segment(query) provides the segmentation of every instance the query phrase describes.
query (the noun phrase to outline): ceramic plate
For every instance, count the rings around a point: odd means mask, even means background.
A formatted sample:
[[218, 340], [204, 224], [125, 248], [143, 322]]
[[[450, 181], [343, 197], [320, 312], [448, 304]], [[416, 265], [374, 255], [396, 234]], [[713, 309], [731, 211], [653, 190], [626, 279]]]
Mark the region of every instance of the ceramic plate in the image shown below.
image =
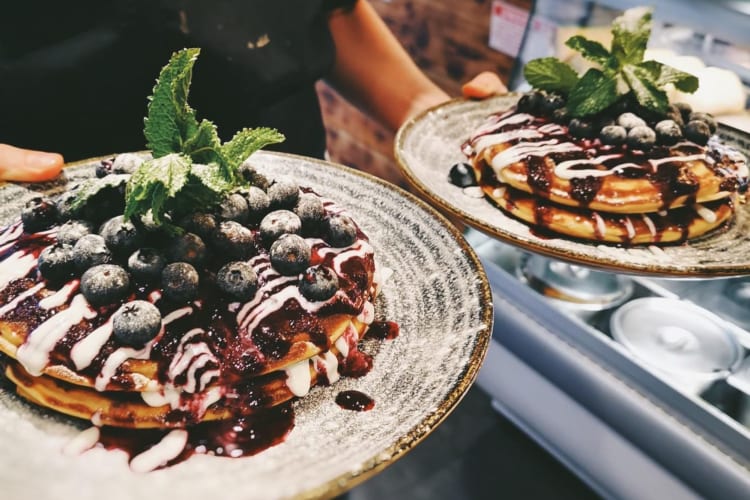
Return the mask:
[[[197, 455], [175, 466], [140, 475], [130, 471], [124, 452], [94, 449], [77, 456], [65, 456], [61, 449], [85, 425], [27, 404], [16, 396], [9, 382], [0, 380], [0, 481], [3, 499], [45, 499], [108, 500], [142, 498], [221, 499], [330, 497], [345, 491], [389, 465], [427, 436], [450, 412], [473, 381], [487, 349], [492, 327], [492, 303], [488, 283], [476, 256], [457, 231], [433, 209], [399, 188], [348, 168], [295, 156], [260, 152], [252, 157], [258, 169], [271, 175], [289, 175], [347, 208], [369, 237], [380, 262], [394, 271], [376, 303], [376, 317], [398, 322], [402, 333], [393, 341], [365, 341], [362, 349], [374, 355], [373, 371], [359, 379], [343, 378], [331, 387], [314, 388], [309, 395], [295, 403], [295, 426], [284, 443], [251, 457], [235, 459]], [[22, 203], [35, 191], [57, 192], [93, 173], [94, 160], [70, 166], [61, 181], [43, 185], [5, 185], [0, 188], [0, 221], [5, 223], [18, 215]], [[373, 397], [376, 406], [366, 413], [343, 410], [333, 400], [340, 391], [352, 389]]]
[[[456, 214], [469, 224], [499, 239], [533, 252], [568, 261], [621, 272], [669, 276], [713, 276], [746, 274], [750, 272], [750, 204], [740, 205], [735, 218], [729, 225], [701, 238], [680, 245], [664, 246], [648, 246], [628, 248], [537, 235], [524, 223], [506, 214], [484, 198], [473, 198], [448, 181], [448, 172], [454, 163], [467, 161], [459, 148], [474, 129], [491, 113], [508, 108], [517, 100], [517, 95], [506, 95], [479, 101], [454, 100], [430, 109], [406, 123], [397, 134], [395, 152], [400, 166], [407, 178], [435, 204]], [[736, 145], [747, 154], [750, 144], [749, 135], [728, 127], [720, 127], [720, 133], [726, 141]]]

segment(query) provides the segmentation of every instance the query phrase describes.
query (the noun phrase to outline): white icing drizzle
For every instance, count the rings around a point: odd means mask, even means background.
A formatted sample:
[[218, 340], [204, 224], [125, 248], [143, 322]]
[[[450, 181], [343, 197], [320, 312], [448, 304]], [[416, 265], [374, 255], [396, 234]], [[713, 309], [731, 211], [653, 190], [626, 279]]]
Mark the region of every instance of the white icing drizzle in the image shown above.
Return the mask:
[[636, 233], [631, 219], [629, 216], [625, 216], [623, 219], [624, 224], [626, 229], [628, 239], [632, 240], [635, 237]]
[[81, 294], [77, 294], [71, 302], [70, 307], [57, 313], [45, 321], [29, 334], [25, 342], [18, 348], [17, 359], [31, 375], [40, 376], [48, 363], [50, 354], [59, 340], [65, 336], [71, 327], [86, 319], [91, 319], [95, 317], [96, 313]]
[[349, 352], [349, 344], [346, 338], [342, 334], [342, 336], [338, 338], [334, 344], [337, 349], [342, 355], [343, 357], [347, 357]]
[[651, 235], [654, 236], [656, 235], [656, 228], [651, 218], [646, 214], [642, 214], [642, 217], [644, 222], [648, 228]]
[[579, 159], [564, 161], [555, 165], [554, 171], [555, 175], [561, 178], [566, 179], [589, 177], [599, 177], [611, 175], [620, 168], [600, 170], [598, 169], [573, 169], [582, 165], [598, 165], [605, 161], [623, 156], [620, 154], [611, 154], [609, 155], [604, 155], [589, 159]]
[[29, 274], [35, 267], [37, 262], [37, 258], [33, 254], [22, 251], [16, 251], [8, 257], [0, 262], [0, 289], [4, 289], [8, 284], [17, 279], [23, 278]]
[[544, 134], [539, 130], [531, 128], [521, 128], [495, 134], [484, 135], [478, 138], [473, 145], [475, 151], [481, 151], [492, 146], [519, 139], [540, 139], [544, 137]]
[[96, 426], [92, 426], [80, 432], [73, 438], [66, 443], [62, 451], [64, 455], [71, 456], [77, 456], [92, 448], [98, 443], [100, 435], [100, 429]]
[[541, 157], [554, 153], [561, 153], [582, 151], [581, 147], [569, 142], [560, 143], [557, 139], [551, 139], [546, 141], [532, 142], [520, 142], [504, 150], [492, 158], [491, 165], [497, 175], [505, 168], [530, 156]]
[[102, 422], [102, 411], [98, 410], [91, 416], [90, 420], [93, 425], [99, 427], [101, 427], [103, 423]]
[[340, 379], [340, 375], [338, 371], [338, 358], [330, 351], [326, 351], [315, 357], [315, 370], [319, 373], [326, 375], [329, 384], [333, 384]]
[[39, 282], [35, 285], [17, 296], [12, 300], [6, 304], [0, 307], [0, 317], [15, 309], [22, 301], [31, 296], [32, 296], [44, 287], [44, 283]]
[[118, 368], [128, 359], [149, 359], [151, 348], [153, 342], [149, 342], [140, 350], [129, 347], [122, 347], [117, 349], [109, 355], [95, 381], [95, 386], [96, 390], [101, 391], [105, 390]]
[[705, 153], [699, 153], [701, 154], [687, 155], [680, 155], [667, 157], [656, 159], [649, 159], [648, 163], [652, 165], [653, 171], [656, 172], [659, 166], [666, 163], [683, 163], [691, 161], [702, 160], [708, 159]]
[[369, 325], [374, 321], [374, 305], [369, 301], [365, 301], [362, 311], [356, 318], [362, 323]]
[[167, 464], [171, 460], [177, 457], [184, 449], [188, 439], [188, 434], [187, 430], [181, 429], [177, 429], [170, 432], [158, 443], [149, 449], [134, 457], [130, 463], [130, 468], [135, 472], [143, 473], [152, 471]]
[[165, 384], [164, 386], [156, 390], [144, 391], [140, 393], [142, 398], [145, 403], [152, 407], [160, 407], [168, 404], [172, 409], [180, 408], [181, 395], [181, 391], [170, 384]]
[[179, 308], [169, 313], [163, 317], [162, 322], [163, 325], [166, 325], [183, 317], [192, 314], [193, 308], [189, 306], [184, 306], [186, 307]]
[[285, 370], [287, 376], [286, 380], [286, 384], [293, 394], [298, 397], [303, 397], [310, 391], [312, 379], [310, 371], [309, 360], [303, 360], [288, 367]]
[[606, 234], [606, 226], [604, 221], [602, 217], [596, 212], [592, 212], [592, 213], [596, 226], [597, 237], [598, 236], [600, 237]]
[[76, 279], [67, 283], [52, 295], [50, 295], [39, 301], [38, 305], [42, 308], [47, 310], [59, 307], [67, 303], [73, 293], [77, 292], [80, 281]]
[[707, 222], [711, 224], [715, 223], [717, 219], [716, 213], [708, 208], [701, 204], [696, 203], [693, 206], [694, 209], [699, 216]]
[[12, 244], [16, 242], [18, 238], [22, 235], [24, 230], [21, 222], [17, 222], [17, 223], [7, 227], [0, 235], [0, 245], [4, 245], [8, 243]]
[[86, 368], [91, 364], [104, 345], [112, 335], [112, 321], [111, 316], [107, 321], [91, 332], [85, 337], [76, 343], [71, 350], [70, 356], [76, 367], [79, 370]]

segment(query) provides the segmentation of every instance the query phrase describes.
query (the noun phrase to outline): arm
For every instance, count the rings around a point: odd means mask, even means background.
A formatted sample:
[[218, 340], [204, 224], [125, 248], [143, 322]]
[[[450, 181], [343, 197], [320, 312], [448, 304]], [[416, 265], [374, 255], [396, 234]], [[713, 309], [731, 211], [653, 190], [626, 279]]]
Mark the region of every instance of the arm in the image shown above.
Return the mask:
[[[433, 82], [419, 69], [367, 0], [358, 0], [351, 11], [335, 11], [329, 19], [329, 26], [337, 49], [336, 62], [330, 83], [346, 97], [382, 123], [395, 130], [412, 115], [447, 100], [449, 96]], [[479, 98], [508, 91], [495, 73], [483, 72], [462, 87], [464, 97]]]
[[0, 144], [0, 180], [9, 181], [34, 182], [48, 180], [58, 175], [64, 163], [63, 157], [59, 154], [17, 148], [6, 144]]

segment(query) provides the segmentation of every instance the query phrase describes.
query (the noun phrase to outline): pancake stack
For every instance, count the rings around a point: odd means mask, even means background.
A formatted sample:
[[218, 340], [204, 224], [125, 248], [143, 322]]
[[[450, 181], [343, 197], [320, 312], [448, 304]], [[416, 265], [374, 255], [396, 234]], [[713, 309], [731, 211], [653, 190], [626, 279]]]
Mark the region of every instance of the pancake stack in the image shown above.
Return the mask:
[[714, 135], [716, 124], [710, 116], [675, 107], [671, 120], [661, 116], [648, 121], [626, 111], [590, 117], [588, 122], [566, 116], [551, 109], [563, 110], [560, 96], [534, 91], [523, 95], [514, 108], [490, 116], [463, 145], [463, 151], [470, 160], [477, 181], [486, 196], [505, 212], [531, 225], [535, 230], [583, 240], [625, 245], [679, 243], [701, 236], [720, 227], [732, 218], [747, 189], [748, 173], [746, 158], [738, 151], [724, 144]]
[[334, 384], [341, 375], [361, 376], [368, 371], [372, 360], [356, 347], [374, 317], [373, 302], [380, 286], [373, 251], [366, 236], [342, 208], [288, 179], [267, 180], [229, 195], [215, 212], [185, 214], [166, 232], [143, 221], [134, 224], [121, 218], [125, 174], [110, 174], [99, 179], [103, 195], [90, 198], [88, 205], [106, 200], [106, 205], [74, 207], [67, 198], [30, 200], [20, 220], [0, 232], [0, 344], [7, 376], [16, 386], [19, 395], [36, 404], [104, 426], [138, 429], [183, 429], [202, 422], [230, 420], [250, 416], [306, 395], [315, 384]]

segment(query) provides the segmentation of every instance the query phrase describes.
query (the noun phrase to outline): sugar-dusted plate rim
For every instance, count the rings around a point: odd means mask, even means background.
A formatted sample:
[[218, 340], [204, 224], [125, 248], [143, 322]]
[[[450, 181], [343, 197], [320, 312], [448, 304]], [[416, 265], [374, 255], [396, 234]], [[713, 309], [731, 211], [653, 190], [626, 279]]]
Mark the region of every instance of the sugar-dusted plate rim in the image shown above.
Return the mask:
[[[338, 202], [358, 221], [370, 238], [379, 262], [395, 271], [378, 298], [376, 314], [400, 324], [402, 333], [394, 341], [365, 341], [364, 349], [375, 355], [373, 371], [360, 379], [344, 378], [332, 386], [313, 389], [310, 394], [295, 403], [296, 424], [286, 441], [257, 455], [238, 459], [195, 456], [175, 466], [146, 474], [135, 474], [128, 469], [124, 453], [95, 449], [73, 457], [64, 456], [60, 449], [86, 424], [35, 407], [18, 398], [7, 383], [0, 384], [0, 438], [5, 450], [0, 457], [0, 480], [7, 495], [40, 498], [114, 499], [167, 495], [191, 500], [217, 494], [224, 498], [331, 498], [370, 478], [408, 452], [434, 430], [456, 406], [475, 379], [488, 347], [492, 328], [492, 302], [490, 288], [478, 258], [461, 234], [438, 212], [408, 192], [372, 176], [343, 166], [289, 154], [258, 152], [251, 158], [260, 170], [274, 175], [295, 175], [301, 183]], [[37, 193], [54, 193], [89, 176], [100, 159], [91, 159], [69, 165], [59, 180], [42, 184], [5, 184], [0, 187], [0, 222], [6, 223], [16, 216], [24, 200]], [[335, 405], [335, 394], [346, 389], [361, 390], [375, 399], [375, 408], [368, 412], [350, 412]]]
[[[628, 248], [536, 234], [529, 226], [504, 213], [484, 198], [472, 198], [448, 181], [448, 171], [454, 163], [467, 161], [459, 148], [474, 129], [490, 114], [508, 108], [517, 101], [519, 94], [512, 93], [480, 100], [455, 99], [431, 108], [407, 121], [396, 134], [395, 155], [402, 171], [409, 181], [435, 205], [455, 214], [472, 226], [494, 237], [528, 251], [571, 262], [617, 272], [674, 277], [714, 277], [750, 274], [750, 204], [741, 204], [733, 221], [726, 226], [703, 237], [678, 245], [634, 247]], [[721, 125], [719, 133], [724, 140], [735, 145], [746, 154], [750, 146], [750, 135], [731, 127]]]

